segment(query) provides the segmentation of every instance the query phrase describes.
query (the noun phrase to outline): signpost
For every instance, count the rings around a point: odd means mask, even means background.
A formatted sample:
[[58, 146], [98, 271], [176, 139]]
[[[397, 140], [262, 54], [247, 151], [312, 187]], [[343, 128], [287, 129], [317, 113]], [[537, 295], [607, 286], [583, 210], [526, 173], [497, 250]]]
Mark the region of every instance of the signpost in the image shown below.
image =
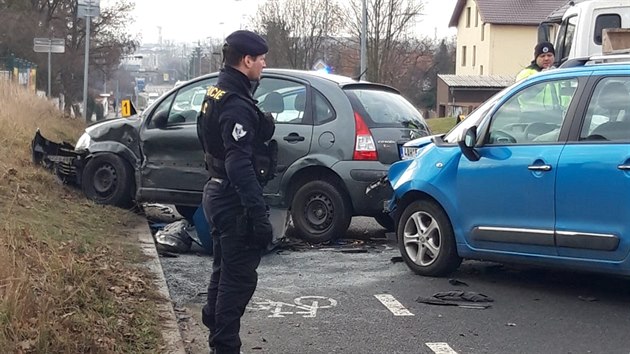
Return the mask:
[[48, 89], [47, 94], [48, 98], [51, 98], [51, 53], [65, 53], [65, 40], [61, 38], [34, 38], [34, 45], [33, 50], [38, 53], [48, 53]]
[[84, 17], [86, 22], [85, 52], [84, 67], [84, 76], [83, 99], [83, 115], [87, 123], [92, 118], [87, 116], [87, 105], [88, 83], [89, 52], [90, 34], [90, 25], [92, 17], [98, 17], [100, 13], [100, 0], [78, 0], [78, 7], [77, 11], [79, 17]]

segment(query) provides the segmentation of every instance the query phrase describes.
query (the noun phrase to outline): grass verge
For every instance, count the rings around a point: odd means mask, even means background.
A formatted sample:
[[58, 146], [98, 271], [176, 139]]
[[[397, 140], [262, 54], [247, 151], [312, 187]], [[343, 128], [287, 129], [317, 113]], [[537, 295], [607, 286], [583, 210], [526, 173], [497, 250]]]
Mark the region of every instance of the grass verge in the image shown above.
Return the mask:
[[456, 119], [452, 117], [446, 117], [444, 118], [434, 118], [426, 119], [427, 123], [429, 126], [433, 134], [440, 134], [445, 133], [449, 131], [454, 127], [456, 123]]
[[158, 353], [163, 347], [159, 315], [154, 304], [162, 300], [155, 290], [148, 272], [139, 266], [143, 256], [137, 245], [137, 236], [131, 233], [130, 228], [139, 221], [139, 216], [116, 208], [97, 205], [86, 200], [79, 191], [63, 185], [49, 172], [31, 163], [30, 142], [37, 127], [48, 139], [73, 141], [85, 129], [81, 120], [63, 117], [58, 110], [46, 101], [13, 85], [0, 81], [0, 348], [7, 353]]

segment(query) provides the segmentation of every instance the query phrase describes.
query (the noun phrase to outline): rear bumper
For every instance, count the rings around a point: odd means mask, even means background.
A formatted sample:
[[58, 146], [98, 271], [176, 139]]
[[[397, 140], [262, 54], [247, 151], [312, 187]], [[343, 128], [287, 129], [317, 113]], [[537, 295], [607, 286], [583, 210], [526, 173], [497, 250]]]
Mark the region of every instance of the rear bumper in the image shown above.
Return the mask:
[[377, 181], [387, 176], [389, 166], [378, 162], [361, 162], [351, 161], [347, 162], [341, 162], [335, 165], [334, 169], [344, 182], [352, 201], [355, 216], [374, 216], [384, 213], [384, 205], [390, 200], [393, 191], [389, 188], [378, 188], [372, 189], [367, 193], [368, 187]]
[[60, 143], [53, 142], [43, 137], [38, 128], [31, 143], [32, 159], [33, 163], [44, 167], [52, 171], [65, 183], [81, 185], [81, 175], [84, 165], [85, 157], [86, 153], [79, 153], [74, 150], [74, 146], [66, 142]]

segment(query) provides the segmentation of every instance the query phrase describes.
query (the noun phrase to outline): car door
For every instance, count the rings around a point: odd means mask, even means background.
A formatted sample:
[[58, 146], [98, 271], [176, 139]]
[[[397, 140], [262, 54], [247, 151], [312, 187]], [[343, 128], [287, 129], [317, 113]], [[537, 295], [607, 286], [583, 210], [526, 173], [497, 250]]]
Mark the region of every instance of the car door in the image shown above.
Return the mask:
[[[454, 220], [454, 224], [460, 225], [466, 239], [473, 248], [522, 254], [557, 255], [554, 240], [555, 207], [554, 194], [557, 162], [565, 143], [559, 138], [566, 116], [566, 107], [562, 107], [558, 98], [553, 100], [543, 99], [536, 101], [532, 97], [541, 97], [550, 92], [558, 92], [557, 87], [577, 88], [577, 79], [541, 82], [524, 88], [514, 94], [495, 110], [491, 117], [483, 123], [480, 135], [483, 141], [478, 150], [481, 158], [477, 161], [471, 161], [465, 158], [460, 159], [457, 175], [454, 184], [459, 220]], [[570, 91], [565, 102], [569, 103], [574, 91]]]
[[279, 195], [281, 182], [290, 166], [296, 161], [309, 153], [311, 143], [313, 127], [311, 117], [310, 88], [306, 83], [279, 76], [267, 76], [262, 78], [258, 87], [255, 92], [254, 97], [259, 101], [258, 105], [261, 110], [272, 115], [275, 123], [275, 131], [273, 139], [278, 143], [278, 161], [276, 177], [265, 186], [264, 193], [270, 195]]
[[579, 130], [579, 136], [569, 142], [560, 157], [558, 165], [556, 196], [557, 207], [556, 236], [559, 255], [592, 260], [613, 261], [621, 261], [627, 257], [630, 249], [630, 153], [630, 76], [593, 78], [596, 83], [591, 97], [586, 107], [584, 121]]
[[[184, 85], [163, 99], [150, 114], [142, 128], [140, 136], [143, 157], [139, 193], [139, 200], [159, 201], [185, 205], [198, 205], [201, 201], [201, 192], [207, 179], [203, 151], [197, 136], [196, 119], [202, 103], [201, 93], [206, 91], [207, 87], [216, 83], [216, 76]], [[167, 112], [167, 120], [165, 126], [161, 126], [152, 119], [160, 112]]]

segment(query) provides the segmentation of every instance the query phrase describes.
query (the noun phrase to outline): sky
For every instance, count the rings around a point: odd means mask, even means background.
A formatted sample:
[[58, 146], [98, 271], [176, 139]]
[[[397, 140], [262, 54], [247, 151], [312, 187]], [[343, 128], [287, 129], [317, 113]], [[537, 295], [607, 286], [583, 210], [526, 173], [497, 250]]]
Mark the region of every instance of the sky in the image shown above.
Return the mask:
[[[265, 0], [181, 0], [173, 1], [135, 0], [134, 21], [131, 25], [131, 31], [135, 33], [141, 33], [143, 43], [157, 43], [161, 27], [162, 40], [179, 42], [191, 42], [204, 41], [207, 37], [223, 38], [233, 31], [244, 28], [255, 13], [258, 7]], [[424, 0], [424, 14], [418, 19], [417, 32], [419, 36], [440, 37], [454, 35], [456, 30], [448, 28], [448, 24], [457, 0]], [[101, 6], [106, 6], [116, 0], [101, 0]]]

